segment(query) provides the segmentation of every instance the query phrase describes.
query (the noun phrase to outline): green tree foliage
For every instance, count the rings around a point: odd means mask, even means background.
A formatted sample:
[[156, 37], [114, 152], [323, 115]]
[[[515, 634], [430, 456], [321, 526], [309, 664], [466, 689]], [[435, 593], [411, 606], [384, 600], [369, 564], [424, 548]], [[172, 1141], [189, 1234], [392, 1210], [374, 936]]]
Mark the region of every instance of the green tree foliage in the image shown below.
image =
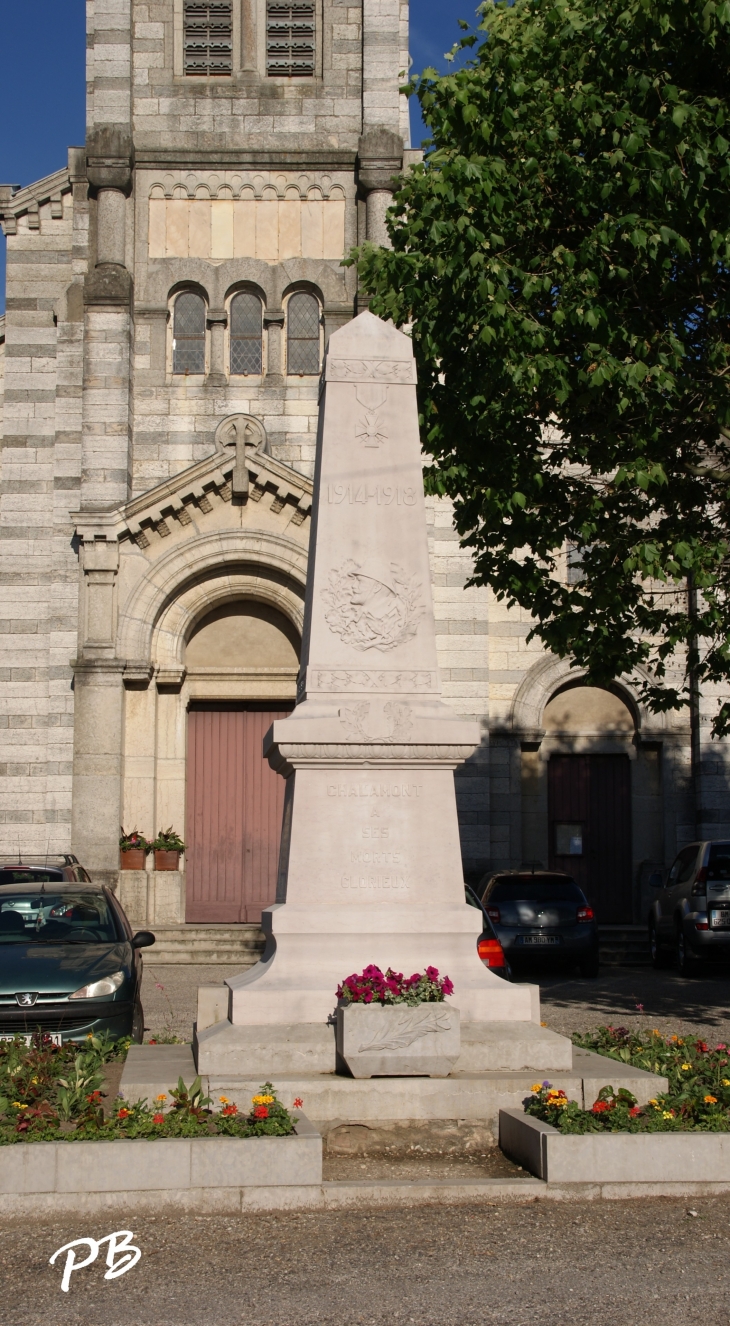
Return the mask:
[[[730, 4], [687, 0], [518, 0], [482, 6], [481, 28], [467, 65], [443, 77], [428, 69], [412, 83], [433, 138], [424, 162], [401, 181], [390, 223], [393, 251], [366, 246], [359, 254], [359, 273], [376, 314], [411, 323], [420, 379], [423, 445], [435, 463], [426, 474], [432, 490], [453, 498], [458, 531], [475, 556], [475, 580], [534, 614], [536, 634], [558, 655], [571, 655], [597, 685], [637, 667], [645, 677], [644, 698], [657, 711], [687, 700], [686, 658], [703, 684], [726, 681], [730, 673], [730, 363], [730, 125]], [[565, 579], [565, 546], [580, 549], [581, 573]], [[715, 731], [730, 731], [730, 710], [720, 708]]]

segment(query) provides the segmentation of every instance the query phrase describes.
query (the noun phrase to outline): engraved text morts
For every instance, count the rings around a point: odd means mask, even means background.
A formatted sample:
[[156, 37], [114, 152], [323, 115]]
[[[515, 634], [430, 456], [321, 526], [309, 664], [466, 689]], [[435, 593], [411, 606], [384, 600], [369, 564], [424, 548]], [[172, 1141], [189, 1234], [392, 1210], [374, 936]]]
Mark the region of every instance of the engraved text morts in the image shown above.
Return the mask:
[[297, 707], [287, 719], [275, 722], [264, 743], [270, 763], [287, 780], [277, 900], [262, 916], [268, 942], [261, 962], [230, 981], [230, 1020], [199, 1033], [199, 1068], [234, 1067], [236, 1035], [242, 1044], [256, 1026], [272, 1026], [272, 1046], [291, 1024], [327, 1027], [341, 975], [372, 963], [412, 973], [430, 964], [451, 975], [462, 1023], [535, 1019], [538, 1004], [532, 987], [510, 985], [487, 971], [476, 953], [481, 915], [465, 904], [453, 770], [473, 753], [480, 739], [475, 722], [461, 717], [440, 698], [412, 346], [408, 337], [366, 311], [331, 336], [323, 375], [302, 656]]

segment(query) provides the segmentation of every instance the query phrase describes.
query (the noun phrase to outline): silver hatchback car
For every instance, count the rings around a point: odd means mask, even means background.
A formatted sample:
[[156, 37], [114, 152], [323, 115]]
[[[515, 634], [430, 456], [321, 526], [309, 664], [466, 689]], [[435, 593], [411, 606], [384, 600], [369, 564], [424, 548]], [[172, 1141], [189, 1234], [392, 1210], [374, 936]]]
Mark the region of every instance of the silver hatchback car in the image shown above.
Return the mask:
[[674, 958], [680, 971], [686, 975], [693, 974], [699, 962], [712, 960], [730, 962], [730, 841], [693, 842], [680, 851], [665, 880], [658, 871], [650, 877], [649, 884], [657, 891], [649, 912], [648, 922], [652, 961], [655, 967], [665, 966]]

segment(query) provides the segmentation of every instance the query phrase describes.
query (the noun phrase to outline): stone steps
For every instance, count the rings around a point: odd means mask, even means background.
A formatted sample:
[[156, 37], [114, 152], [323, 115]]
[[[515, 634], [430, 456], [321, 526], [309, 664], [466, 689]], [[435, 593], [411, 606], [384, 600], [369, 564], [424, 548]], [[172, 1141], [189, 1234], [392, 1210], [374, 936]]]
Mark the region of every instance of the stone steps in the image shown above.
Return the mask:
[[598, 925], [601, 964], [608, 966], [621, 966], [648, 965], [651, 959], [647, 927], [640, 925]]
[[145, 957], [151, 966], [158, 964], [216, 964], [239, 965], [242, 970], [252, 966], [259, 958], [264, 948], [264, 936], [259, 926], [254, 923], [228, 924], [224, 925], [208, 924], [174, 924], [149, 926], [145, 923], [132, 924], [134, 929], [151, 929], [156, 938], [155, 946], [145, 951]]

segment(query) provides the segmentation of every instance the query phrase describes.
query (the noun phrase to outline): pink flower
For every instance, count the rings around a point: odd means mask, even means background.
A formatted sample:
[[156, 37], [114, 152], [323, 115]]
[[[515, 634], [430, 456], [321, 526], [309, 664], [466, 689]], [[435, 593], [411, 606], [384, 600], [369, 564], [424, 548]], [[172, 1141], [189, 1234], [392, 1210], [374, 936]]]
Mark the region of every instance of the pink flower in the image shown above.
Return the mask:
[[426, 969], [426, 975], [429, 980], [433, 981], [437, 981], [439, 976], [439, 970], [432, 966], [428, 966]]

